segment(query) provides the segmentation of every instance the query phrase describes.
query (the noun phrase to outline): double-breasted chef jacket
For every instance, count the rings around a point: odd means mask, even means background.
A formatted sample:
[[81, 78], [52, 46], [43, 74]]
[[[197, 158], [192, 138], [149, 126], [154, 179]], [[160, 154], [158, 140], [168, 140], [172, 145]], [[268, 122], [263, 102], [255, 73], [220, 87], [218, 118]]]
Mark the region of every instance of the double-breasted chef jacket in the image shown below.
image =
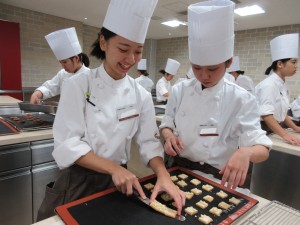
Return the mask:
[[[127, 75], [123, 78], [119, 80], [115, 80], [108, 75], [102, 64], [100, 67], [86, 72], [78, 76], [74, 76], [65, 82], [53, 128], [55, 147], [53, 153], [54, 158], [61, 169], [71, 166], [77, 159], [91, 151], [97, 155], [106, 159], [111, 160], [121, 165], [127, 163], [130, 157], [131, 140], [134, 136], [144, 164], [148, 164], [149, 160], [157, 156], [163, 157], [163, 148], [159, 138], [159, 133], [156, 125], [155, 112], [151, 95], [142, 87], [136, 83], [134, 79]], [[87, 102], [88, 95], [90, 96]]]
[[[266, 136], [266, 132], [261, 129], [260, 124], [260, 118], [258, 112], [258, 107], [254, 96], [242, 88], [224, 78], [223, 78], [214, 87], [202, 89], [201, 83], [196, 79], [192, 79], [184, 81], [172, 87], [171, 94], [166, 107], [165, 115], [159, 128], [169, 127], [183, 142], [184, 148], [180, 156], [195, 162], [204, 162], [209, 164], [216, 168], [221, 169], [223, 168], [233, 153], [240, 147], [247, 147], [259, 144], [270, 148], [272, 144], [271, 140]], [[209, 130], [210, 128], [214, 130], [212, 135], [200, 135], [204, 129]]]
[[143, 75], [140, 75], [139, 77], [135, 79], [136, 81], [137, 82], [142, 86], [149, 92], [151, 93], [152, 88], [154, 84], [152, 80], [148, 77]]
[[243, 75], [239, 75], [236, 80], [235, 83], [241, 87], [242, 87], [246, 90], [248, 91], [254, 95], [254, 88], [255, 90], [254, 85], [252, 80], [249, 76]]
[[83, 64], [79, 70], [75, 73], [68, 73], [65, 69], [61, 69], [52, 79], [45, 82], [41, 86], [36, 89], [37, 90], [41, 91], [43, 94], [43, 99], [47, 99], [58, 95], [61, 93], [61, 89], [65, 80], [69, 79], [70, 77], [83, 72], [89, 71], [90, 69], [88, 68]]
[[274, 72], [271, 74], [257, 85], [255, 88], [255, 93], [258, 103], [261, 116], [273, 115], [275, 119], [279, 122], [283, 122], [285, 120], [289, 106], [289, 96], [288, 89], [286, 83]]
[[169, 81], [164, 77], [163, 77], [159, 79], [156, 85], [156, 92], [157, 102], [160, 102], [168, 100], [168, 98], [163, 96], [165, 94], [169, 92], [171, 87], [171, 85], [170, 81]]

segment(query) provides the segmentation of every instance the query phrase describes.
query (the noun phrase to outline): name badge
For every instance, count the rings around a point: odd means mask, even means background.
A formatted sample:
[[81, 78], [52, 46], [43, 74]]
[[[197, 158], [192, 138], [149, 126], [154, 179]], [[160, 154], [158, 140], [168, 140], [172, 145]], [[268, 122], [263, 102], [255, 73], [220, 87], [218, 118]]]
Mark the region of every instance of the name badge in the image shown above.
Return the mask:
[[139, 115], [137, 108], [136, 109], [135, 105], [132, 105], [118, 109], [117, 110], [117, 117], [119, 121], [122, 121], [136, 117], [140, 116]]
[[218, 136], [217, 127], [210, 125], [212, 126], [206, 125], [201, 125], [200, 128], [199, 135], [202, 136]]

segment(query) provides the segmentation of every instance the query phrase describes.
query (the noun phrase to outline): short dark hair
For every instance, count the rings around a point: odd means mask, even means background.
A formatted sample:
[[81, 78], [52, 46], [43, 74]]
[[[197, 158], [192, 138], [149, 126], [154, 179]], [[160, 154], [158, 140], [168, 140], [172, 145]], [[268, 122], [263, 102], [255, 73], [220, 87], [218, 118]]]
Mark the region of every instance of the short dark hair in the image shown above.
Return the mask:
[[100, 40], [99, 40], [101, 35], [103, 35], [104, 39], [107, 41], [111, 38], [117, 35], [109, 30], [103, 27], [102, 27], [99, 33], [98, 32], [98, 37], [92, 45], [91, 47], [93, 48], [90, 54], [90, 55], [94, 56], [99, 59], [104, 60], [106, 57], [105, 52], [101, 50], [100, 45]]

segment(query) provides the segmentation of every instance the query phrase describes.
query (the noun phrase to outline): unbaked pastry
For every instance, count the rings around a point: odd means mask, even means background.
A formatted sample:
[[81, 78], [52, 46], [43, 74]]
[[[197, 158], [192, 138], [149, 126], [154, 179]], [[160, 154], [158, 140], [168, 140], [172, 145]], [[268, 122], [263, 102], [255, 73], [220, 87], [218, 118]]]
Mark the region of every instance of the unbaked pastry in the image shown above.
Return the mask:
[[209, 212], [217, 216], [220, 216], [222, 212], [222, 210], [216, 207], [214, 207], [210, 209]]
[[202, 192], [203, 191], [197, 188], [193, 188], [192, 190], [191, 188], [191, 192], [195, 194], [196, 195], [200, 195]]
[[206, 215], [202, 214], [201, 215], [198, 219], [199, 221], [205, 224], [209, 224], [209, 223], [213, 222], [213, 219]]
[[195, 215], [197, 212], [198, 214], [198, 210], [191, 206], [190, 206], [186, 208], [185, 207], [185, 212], [191, 216]]
[[207, 195], [203, 197], [203, 199], [209, 202], [212, 202], [214, 198], [212, 196], [208, 195]]
[[197, 205], [197, 206], [203, 209], [205, 209], [208, 205], [208, 203], [202, 200], [201, 200], [195, 204]]

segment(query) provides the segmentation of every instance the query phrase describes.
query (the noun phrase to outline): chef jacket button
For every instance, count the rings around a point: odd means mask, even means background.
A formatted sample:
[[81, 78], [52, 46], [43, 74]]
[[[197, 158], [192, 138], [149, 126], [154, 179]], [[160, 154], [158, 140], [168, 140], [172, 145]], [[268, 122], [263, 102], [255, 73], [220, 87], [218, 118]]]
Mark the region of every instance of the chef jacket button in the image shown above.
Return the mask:
[[219, 101], [220, 99], [220, 95], [219, 97], [218, 95], [214, 97], [216, 101]]
[[127, 136], [126, 139], [129, 140], [132, 138], [129, 136]]
[[212, 118], [209, 118], [209, 122], [213, 124], [216, 124], [217, 123], [216, 119]]
[[205, 163], [204, 162], [200, 162], [200, 165], [204, 165]]
[[121, 165], [122, 165], [126, 164], [126, 160], [121, 160]]
[[206, 143], [203, 143], [203, 146], [207, 148], [208, 147], [208, 143], [204, 142]]

